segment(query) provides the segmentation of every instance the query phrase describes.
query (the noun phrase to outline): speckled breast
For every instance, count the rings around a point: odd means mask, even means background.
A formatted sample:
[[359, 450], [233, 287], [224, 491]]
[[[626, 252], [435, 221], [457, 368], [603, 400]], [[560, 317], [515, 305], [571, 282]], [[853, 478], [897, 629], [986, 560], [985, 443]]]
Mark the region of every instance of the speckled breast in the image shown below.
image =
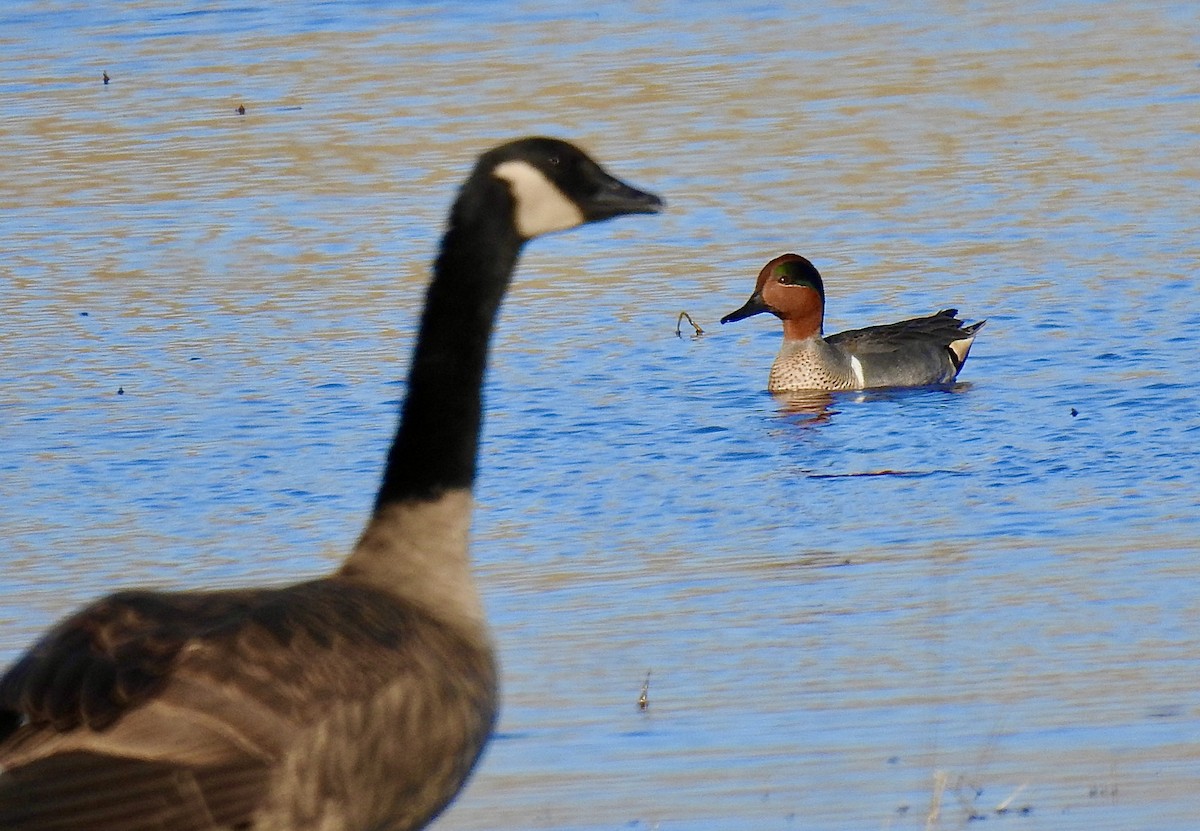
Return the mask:
[[776, 358], [769, 373], [768, 390], [774, 392], [802, 390], [850, 390], [858, 388], [852, 372], [822, 360], [810, 351], [793, 351], [785, 348]]

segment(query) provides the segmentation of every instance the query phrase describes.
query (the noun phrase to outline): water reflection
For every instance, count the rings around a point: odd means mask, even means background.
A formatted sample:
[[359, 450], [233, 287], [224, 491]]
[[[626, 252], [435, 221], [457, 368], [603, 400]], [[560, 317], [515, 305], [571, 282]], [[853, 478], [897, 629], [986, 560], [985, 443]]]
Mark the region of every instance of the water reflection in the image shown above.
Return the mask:
[[824, 423], [834, 416], [837, 411], [832, 409], [835, 399], [835, 393], [821, 390], [807, 390], [772, 393], [778, 403], [780, 413], [795, 416], [806, 416], [805, 422], [816, 424]]
[[[1200, 811], [1195, 782], [1200, 703], [1194, 676], [1200, 504], [1194, 383], [1200, 372], [1194, 297], [1200, 214], [1189, 210], [1200, 182], [1194, 83], [1197, 4], [1064, 2], [1007, 5], [667, 4], [574, 9], [548, 3], [476, 4], [465, 13], [411, 4], [329, 4], [282, 13], [262, 4], [184, 13], [153, 1], [111, 15], [86, 4], [15, 2], [0, 8], [4, 239], [0, 281], [7, 319], [0, 345], [1, 653], [10, 658], [61, 613], [114, 586], [286, 582], [328, 569], [359, 529], [386, 444], [432, 247], [453, 189], [478, 148], [531, 131], [573, 136], [635, 180], [661, 187], [673, 206], [652, 236], [616, 225], [531, 245], [502, 317], [489, 382], [475, 550], [505, 669], [502, 731], [468, 792], [440, 822], [443, 828], [963, 828], [977, 809], [1002, 828], [1191, 830]], [[762, 391], [779, 333], [713, 326], [763, 261], [792, 248], [813, 252], [840, 277], [829, 332], [943, 300], [992, 319], [952, 389], [774, 396]], [[981, 784], [926, 822], [938, 770]], [[648, 668], [654, 679], [648, 720], [631, 705]], [[992, 810], [1024, 783], [1029, 816]], [[684, 308], [706, 333], [674, 332]]]
[[802, 390], [770, 393], [777, 405], [778, 412], [782, 415], [808, 417], [797, 423], [823, 424], [827, 422], [840, 412], [835, 406], [869, 406], [873, 403], [901, 404], [907, 399], [930, 395], [946, 394], [959, 395], [967, 393], [971, 387], [970, 382], [957, 382], [953, 384], [911, 388], [885, 388], [851, 391]]

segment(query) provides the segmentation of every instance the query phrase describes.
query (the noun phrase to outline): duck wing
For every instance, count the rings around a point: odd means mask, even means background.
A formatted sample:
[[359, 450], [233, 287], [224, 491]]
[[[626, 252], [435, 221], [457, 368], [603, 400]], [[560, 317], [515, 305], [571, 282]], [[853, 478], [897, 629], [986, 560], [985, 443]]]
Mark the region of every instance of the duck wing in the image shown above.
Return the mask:
[[934, 315], [908, 319], [899, 322], [840, 332], [826, 338], [827, 342], [838, 345], [854, 355], [881, 354], [922, 347], [947, 347], [954, 342], [973, 337], [986, 321], [966, 325], [957, 318], [958, 309], [943, 309]]

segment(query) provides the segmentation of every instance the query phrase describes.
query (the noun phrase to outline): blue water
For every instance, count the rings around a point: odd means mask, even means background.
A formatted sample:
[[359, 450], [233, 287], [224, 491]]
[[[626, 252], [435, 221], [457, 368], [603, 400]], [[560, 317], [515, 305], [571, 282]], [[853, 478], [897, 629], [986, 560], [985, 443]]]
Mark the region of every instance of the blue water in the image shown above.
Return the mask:
[[[566, 11], [551, 3], [479, 4], [457, 11], [436, 4], [122, 5], [17, 1], [0, 10], [0, 496], [0, 659], [12, 660], [50, 623], [88, 599], [119, 586], [188, 587], [297, 580], [331, 569], [361, 528], [392, 431], [424, 280], [447, 205], [476, 153], [511, 136], [542, 131], [577, 139], [620, 176], [666, 195], [670, 212], [591, 227], [531, 244], [495, 335], [473, 549], [502, 660], [505, 702], [498, 733], [470, 787], [436, 826], [447, 829], [960, 829], [1193, 829], [1200, 814], [1200, 702], [1194, 660], [1200, 611], [1200, 420], [1196, 415], [1200, 160], [1198, 9], [1189, 3], [971, 5], [643, 4]], [[988, 319], [957, 387], [786, 399], [763, 391], [780, 332], [766, 316], [723, 327], [716, 320], [743, 303], [763, 262], [790, 249], [812, 258], [827, 279], [827, 332], [958, 306], [964, 319]], [[674, 334], [685, 309], [706, 332]], [[636, 707], [647, 672], [649, 709]]]

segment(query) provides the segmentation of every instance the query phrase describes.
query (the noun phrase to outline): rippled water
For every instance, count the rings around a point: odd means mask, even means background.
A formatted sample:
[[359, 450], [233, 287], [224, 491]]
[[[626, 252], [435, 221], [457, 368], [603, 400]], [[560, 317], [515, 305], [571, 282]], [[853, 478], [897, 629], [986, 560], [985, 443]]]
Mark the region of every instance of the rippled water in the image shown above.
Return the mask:
[[[0, 10], [0, 286], [5, 314], [0, 329], [0, 658], [11, 659], [47, 624], [95, 594], [123, 585], [195, 586], [301, 579], [331, 567], [363, 523], [390, 434], [427, 267], [452, 192], [479, 150], [512, 136], [543, 131], [577, 139], [622, 177], [665, 194], [671, 208], [531, 244], [495, 339], [476, 530], [477, 566], [503, 656], [505, 704], [500, 730], [470, 788], [437, 825], [446, 829], [952, 829], [974, 824], [1023, 829], [1193, 829], [1200, 812], [1200, 693], [1195, 682], [1200, 610], [1200, 421], [1196, 414], [1200, 161], [1200, 12], [1193, 2], [868, 5], [661, 3], [562, 10], [557, 4], [297, 4], [293, 6], [47, 3], [18, 0]], [[787, 249], [810, 256], [827, 278], [829, 332], [957, 305], [967, 319], [989, 319], [957, 388], [786, 400], [762, 392], [780, 333], [765, 317], [721, 328], [715, 320], [744, 302], [760, 265]], [[705, 328], [701, 338], [674, 335], [681, 309]], [[636, 707], [647, 672], [649, 709]]]

